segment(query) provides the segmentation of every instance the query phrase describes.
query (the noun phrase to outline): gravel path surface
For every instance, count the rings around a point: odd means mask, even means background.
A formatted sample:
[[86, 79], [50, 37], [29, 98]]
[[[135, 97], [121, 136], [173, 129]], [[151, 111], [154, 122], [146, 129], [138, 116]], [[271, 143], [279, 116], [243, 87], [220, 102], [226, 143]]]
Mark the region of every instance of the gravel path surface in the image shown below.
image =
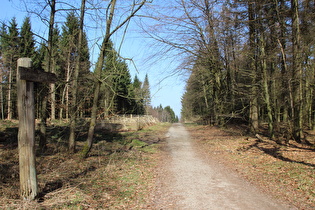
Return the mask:
[[155, 197], [155, 209], [221, 209], [256, 209], [292, 209], [289, 207], [278, 203], [267, 195], [265, 195], [256, 188], [233, 172], [226, 169], [221, 165], [216, 162], [204, 158], [200, 156], [191, 141], [189, 134], [181, 124], [174, 124], [169, 130], [167, 134], [168, 139], [167, 144], [167, 157], [163, 168], [160, 173], [157, 189], [157, 194]]

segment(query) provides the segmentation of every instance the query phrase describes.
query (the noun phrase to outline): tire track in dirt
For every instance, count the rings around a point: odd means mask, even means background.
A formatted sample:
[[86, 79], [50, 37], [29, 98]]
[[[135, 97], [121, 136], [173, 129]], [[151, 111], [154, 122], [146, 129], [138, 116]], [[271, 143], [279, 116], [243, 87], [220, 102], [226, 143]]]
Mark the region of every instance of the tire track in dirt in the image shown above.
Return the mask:
[[269, 209], [294, 209], [279, 203], [261, 192], [256, 188], [233, 172], [227, 170], [221, 165], [213, 161], [206, 161], [198, 155], [192, 144], [189, 134], [182, 124], [174, 124], [169, 130], [167, 134], [168, 139], [167, 142], [168, 154], [166, 157], [165, 163], [159, 178], [158, 189], [160, 195], [155, 198], [161, 201], [154, 200], [157, 209], [221, 209]]

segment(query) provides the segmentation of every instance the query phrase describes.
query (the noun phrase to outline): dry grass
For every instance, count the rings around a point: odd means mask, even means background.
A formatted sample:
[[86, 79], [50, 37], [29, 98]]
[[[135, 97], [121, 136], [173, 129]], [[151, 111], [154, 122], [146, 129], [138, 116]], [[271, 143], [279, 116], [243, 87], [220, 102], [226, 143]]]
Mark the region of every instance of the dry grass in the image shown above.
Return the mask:
[[[157, 143], [162, 142], [169, 125], [152, 126], [142, 131], [111, 134], [98, 131], [95, 136], [96, 140], [92, 152], [88, 158], [82, 160], [80, 152], [73, 154], [68, 154], [65, 145], [67, 137], [67, 129], [63, 126], [54, 126], [49, 130], [52, 133], [47, 153], [38, 155], [37, 160], [38, 181], [40, 194], [36, 201], [30, 202], [20, 200], [19, 193], [18, 155], [16, 137], [16, 122], [1, 122], [0, 131], [0, 209], [148, 209], [152, 208], [152, 193], [155, 189], [155, 172], [163, 158]], [[243, 175], [247, 179], [259, 186], [265, 191], [279, 199], [294, 205], [301, 209], [315, 209], [315, 190], [314, 186], [315, 176], [315, 148], [290, 141], [288, 145], [281, 145], [266, 138], [260, 141], [256, 138], [245, 135], [243, 127], [235, 127], [223, 130], [215, 127], [205, 126], [187, 126], [196, 144], [205, 157], [213, 158]], [[80, 132], [77, 137], [84, 141], [86, 133]], [[78, 149], [82, 148], [84, 142], [78, 141]]]
[[[153, 126], [138, 132], [128, 132], [111, 134], [105, 133], [101, 130], [96, 133], [96, 142], [88, 158], [82, 159], [80, 152], [74, 154], [70, 154], [66, 151], [65, 142], [67, 129], [62, 126], [55, 126], [49, 131], [53, 134], [48, 145], [48, 151], [44, 154], [39, 154], [36, 159], [37, 167], [39, 191], [40, 193], [37, 200], [30, 202], [21, 200], [19, 196], [19, 187], [18, 156], [17, 145], [14, 139], [6, 139], [14, 137], [16, 130], [11, 122], [7, 127], [0, 130], [6, 137], [0, 139], [0, 209], [133, 209], [146, 208], [150, 202], [149, 198], [154, 184], [154, 171], [157, 164], [158, 142], [163, 139], [169, 125], [162, 125]], [[83, 146], [84, 142], [77, 141], [78, 152]], [[85, 134], [80, 132], [79, 138], [83, 138]]]

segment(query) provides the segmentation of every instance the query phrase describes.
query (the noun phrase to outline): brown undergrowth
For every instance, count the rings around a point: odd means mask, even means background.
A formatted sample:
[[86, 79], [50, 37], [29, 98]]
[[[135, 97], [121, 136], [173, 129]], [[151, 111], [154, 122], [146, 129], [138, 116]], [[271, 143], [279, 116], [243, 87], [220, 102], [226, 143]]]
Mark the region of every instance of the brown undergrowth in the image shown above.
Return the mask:
[[163, 140], [169, 126], [168, 124], [161, 124], [149, 127], [141, 131], [133, 132], [108, 133], [99, 129], [95, 135], [95, 143], [91, 152], [88, 158], [82, 159], [80, 151], [83, 146], [86, 133], [82, 132], [78, 132], [77, 153], [73, 154], [69, 154], [66, 149], [66, 142], [68, 131], [66, 127], [61, 125], [48, 127], [48, 131], [50, 135], [47, 153], [37, 154], [36, 164], [37, 163], [38, 182], [40, 194], [36, 200], [32, 202], [22, 201], [19, 196], [19, 179], [18, 154], [16, 138], [17, 126], [16, 122], [2, 122], [0, 132], [0, 209], [138, 209], [145, 208], [149, 205], [150, 199], [149, 199], [154, 183], [154, 171], [158, 163], [156, 158], [159, 144]]
[[[264, 191], [272, 195], [281, 201], [289, 203], [301, 209], [315, 209], [315, 190], [314, 186], [315, 180], [315, 147], [297, 143], [292, 140], [288, 144], [284, 145], [279, 144], [265, 137], [260, 140], [252, 136], [244, 134], [244, 128], [235, 126], [223, 129], [217, 127], [205, 126], [187, 126], [197, 146], [208, 158], [212, 158], [238, 172], [248, 180], [258, 186]], [[314, 143], [314, 137], [309, 131], [309, 141]]]

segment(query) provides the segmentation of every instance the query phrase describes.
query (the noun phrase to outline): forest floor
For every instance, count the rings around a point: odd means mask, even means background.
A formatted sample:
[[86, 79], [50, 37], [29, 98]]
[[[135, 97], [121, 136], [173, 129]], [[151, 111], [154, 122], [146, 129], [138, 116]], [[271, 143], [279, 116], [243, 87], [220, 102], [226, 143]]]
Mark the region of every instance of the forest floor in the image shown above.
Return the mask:
[[87, 127], [81, 128], [77, 135], [77, 153], [72, 154], [67, 151], [67, 141], [69, 134], [69, 130], [66, 123], [62, 124], [58, 123], [48, 125], [47, 132], [49, 137], [48, 150], [42, 154], [37, 152], [36, 164], [38, 185], [40, 194], [36, 200], [31, 202], [21, 200], [19, 194], [19, 175], [17, 133], [17, 121], [0, 121], [0, 209], [146, 209], [148, 205], [154, 182], [155, 171], [158, 164], [159, 147], [159, 143], [165, 140], [165, 134], [171, 124], [161, 124], [149, 127], [136, 132], [125, 132], [109, 133], [104, 130], [97, 130], [95, 133], [94, 144], [88, 158], [83, 159], [81, 151], [83, 147], [87, 134]]
[[[17, 135], [17, 123], [10, 121], [1, 121], [0, 132], [0, 209], [7, 209], [146, 209], [172, 209], [177, 209], [178, 200], [174, 198], [174, 192], [167, 190], [174, 174], [168, 173], [165, 166], [173, 160], [169, 144], [169, 134], [170, 124], [162, 124], [154, 126], [135, 132], [107, 133], [103, 131], [97, 131], [95, 135], [95, 143], [89, 158], [82, 159], [80, 150], [83, 146], [86, 132], [82, 131], [78, 133], [78, 152], [74, 154], [69, 154], [66, 149], [66, 139], [68, 132], [64, 125], [49, 125], [48, 130], [50, 137], [47, 153], [37, 155], [37, 164], [38, 180], [40, 195], [36, 201], [30, 202], [20, 200], [19, 193]], [[280, 145], [265, 138], [259, 140], [244, 133], [244, 128], [240, 126], [234, 126], [224, 129], [216, 127], [207, 126], [185, 125], [191, 138], [191, 145], [196, 153], [206, 162], [210, 162], [220, 166], [221, 170], [237, 174], [241, 179], [245, 179], [256, 188], [281, 203], [301, 209], [315, 209], [315, 191], [314, 187], [315, 173], [315, 148], [290, 141], [288, 145]]]

